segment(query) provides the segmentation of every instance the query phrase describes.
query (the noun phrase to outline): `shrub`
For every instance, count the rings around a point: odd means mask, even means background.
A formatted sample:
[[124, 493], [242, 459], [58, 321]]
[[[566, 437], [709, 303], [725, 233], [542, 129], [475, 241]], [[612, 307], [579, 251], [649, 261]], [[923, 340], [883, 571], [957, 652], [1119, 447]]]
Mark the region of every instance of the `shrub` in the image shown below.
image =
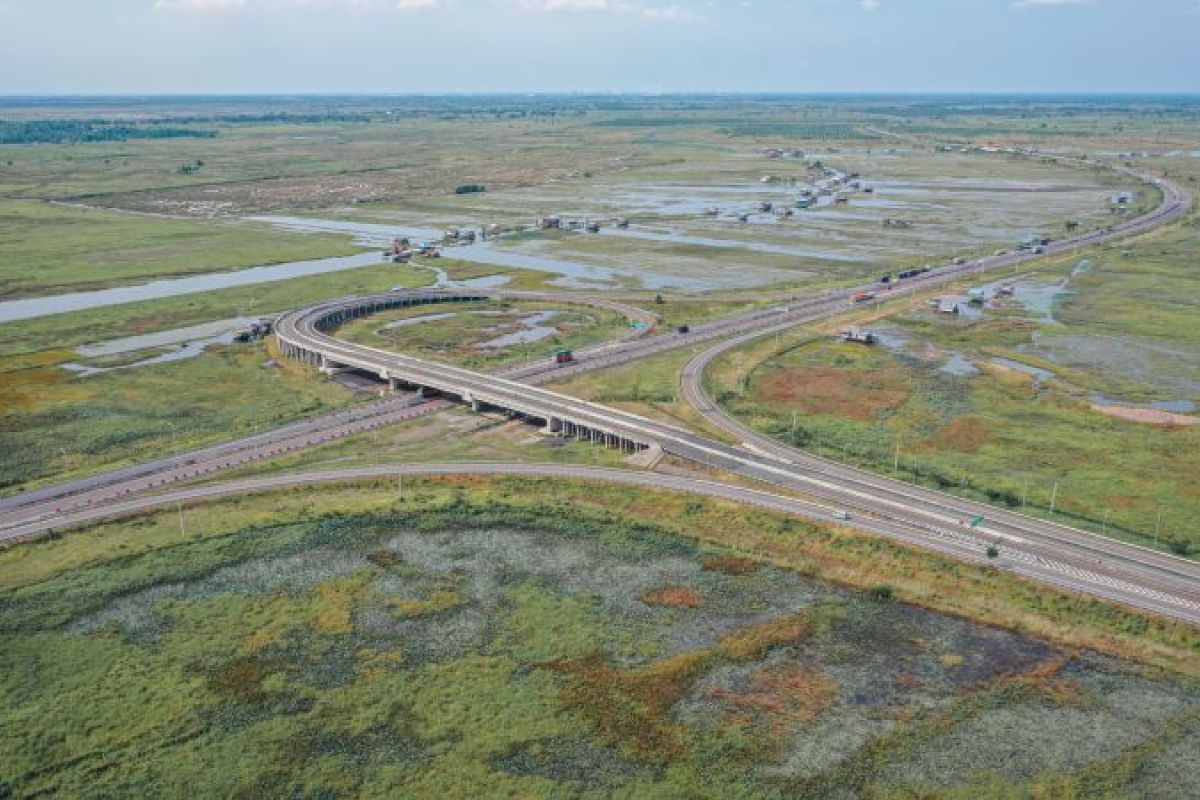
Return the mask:
[[885, 584], [881, 584], [869, 588], [866, 593], [869, 598], [878, 602], [889, 602], [895, 599], [895, 594], [894, 589], [890, 586]]

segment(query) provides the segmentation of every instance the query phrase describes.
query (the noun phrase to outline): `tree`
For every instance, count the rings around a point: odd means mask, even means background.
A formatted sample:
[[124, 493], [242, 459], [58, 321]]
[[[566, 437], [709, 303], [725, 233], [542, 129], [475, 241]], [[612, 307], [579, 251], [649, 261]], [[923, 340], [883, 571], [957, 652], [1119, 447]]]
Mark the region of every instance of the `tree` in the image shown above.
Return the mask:
[[993, 545], [987, 547], [986, 554], [989, 559], [994, 559], [999, 556], [999, 552], [998, 548]]
[[662, 294], [656, 294], [655, 299], [655, 303], [660, 305], [665, 303], [665, 301]]
[[1080, 223], [1075, 220], [1069, 220], [1065, 222], [1065, 228], [1068, 233], [1076, 231], [1080, 227]]

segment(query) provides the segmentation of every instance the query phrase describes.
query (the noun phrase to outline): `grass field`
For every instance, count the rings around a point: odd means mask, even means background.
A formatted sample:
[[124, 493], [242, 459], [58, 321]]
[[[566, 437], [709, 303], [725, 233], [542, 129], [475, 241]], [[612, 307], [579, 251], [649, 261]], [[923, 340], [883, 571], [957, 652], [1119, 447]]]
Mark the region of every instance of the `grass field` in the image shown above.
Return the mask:
[[0, 416], [0, 491], [7, 491], [51, 478], [65, 479], [107, 468], [149, 460], [169, 452], [178, 452], [263, 430], [351, 402], [352, 394], [338, 385], [318, 378], [294, 364], [273, 360], [262, 343], [218, 346], [190, 360], [109, 372], [85, 378], [73, 377], [45, 353], [26, 359], [8, 359], [0, 376], [0, 400], [5, 411]]
[[0, 266], [0, 301], [25, 296], [36, 296], [69, 291], [81, 291], [140, 282], [150, 278], [219, 271], [259, 265], [346, 255], [361, 251], [346, 237], [334, 235], [305, 236], [284, 233], [263, 225], [234, 221], [216, 222], [159, 219], [92, 209], [64, 207], [29, 201], [0, 201], [0, 247], [5, 251]]
[[599, 308], [558, 303], [489, 301], [448, 306], [436, 304], [389, 311], [349, 322], [337, 330], [339, 338], [443, 363], [451, 363], [473, 369], [495, 368], [551, 356], [560, 349], [575, 349], [613, 339], [626, 332], [629, 323], [622, 315]]
[[[185, 509], [186, 537], [173, 510], [0, 552], [1, 784], [9, 794], [190, 795], [633, 797], [1025, 796], [1189, 796], [1200, 779], [1188, 754], [1200, 741], [1200, 696], [1192, 677], [1144, 664], [1194, 671], [1199, 644], [1195, 630], [1031, 586], [986, 568], [970, 567], [862, 537], [720, 502], [619, 488], [529, 479], [413, 479], [399, 502], [393, 485], [363, 484], [244, 497]], [[1010, 629], [962, 621], [965, 613]]]

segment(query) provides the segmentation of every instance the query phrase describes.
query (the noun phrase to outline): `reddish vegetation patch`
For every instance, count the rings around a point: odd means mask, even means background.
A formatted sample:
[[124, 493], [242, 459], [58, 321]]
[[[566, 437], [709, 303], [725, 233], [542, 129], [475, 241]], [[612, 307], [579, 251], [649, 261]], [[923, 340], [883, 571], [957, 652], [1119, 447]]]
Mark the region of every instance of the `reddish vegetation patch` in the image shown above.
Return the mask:
[[574, 680], [563, 694], [565, 704], [590, 720], [602, 737], [610, 744], [624, 747], [632, 757], [652, 761], [673, 759], [679, 756], [685, 746], [683, 727], [670, 719], [669, 710], [682, 696], [711, 660], [704, 651], [684, 654], [630, 670], [617, 669], [597, 654], [575, 662], [565, 660], [552, 664], [551, 668], [566, 674]]
[[729, 555], [712, 555], [704, 558], [703, 565], [704, 570], [721, 572], [732, 575], [744, 575], [753, 573], [760, 568], [761, 563], [752, 559]]
[[964, 453], [975, 453], [982, 447], [994, 440], [994, 436], [986, 423], [979, 418], [971, 415], [963, 415], [953, 419], [929, 440], [929, 445], [938, 450], [949, 450]]
[[698, 608], [704, 605], [703, 597], [693, 589], [683, 586], [667, 586], [645, 592], [639, 599], [649, 605], [685, 608]]
[[728, 704], [731, 719], [744, 719], [748, 716], [765, 715], [771, 718], [773, 727], [780, 727], [791, 722], [805, 722], [813, 719], [829, 706], [837, 695], [838, 687], [824, 672], [811, 670], [798, 662], [759, 668], [750, 674], [749, 689], [743, 692], [719, 689], [709, 695]]
[[807, 616], [801, 613], [728, 634], [714, 646], [628, 669], [617, 668], [599, 654], [577, 660], [561, 659], [546, 665], [550, 669], [563, 674], [571, 680], [561, 696], [565, 706], [590, 721], [601, 737], [611, 745], [620, 746], [633, 757], [644, 760], [659, 761], [677, 759], [688, 746], [685, 727], [672, 719], [670, 710], [692, 686], [697, 678], [718, 661], [747, 662], [760, 659], [773, 647], [792, 644], [806, 637], [810, 631]]
[[809, 415], [827, 414], [868, 421], [873, 420], [902, 404], [909, 395], [902, 372], [895, 368], [846, 370], [822, 367], [805, 367], [776, 372], [765, 377], [758, 388], [761, 396], [769, 402], [785, 404]]
[[722, 638], [718, 644], [719, 652], [727, 658], [737, 661], [751, 661], [761, 658], [773, 647], [797, 643], [807, 637], [811, 631], [808, 618], [803, 612], [794, 616], [780, 618], [749, 628], [733, 632]]

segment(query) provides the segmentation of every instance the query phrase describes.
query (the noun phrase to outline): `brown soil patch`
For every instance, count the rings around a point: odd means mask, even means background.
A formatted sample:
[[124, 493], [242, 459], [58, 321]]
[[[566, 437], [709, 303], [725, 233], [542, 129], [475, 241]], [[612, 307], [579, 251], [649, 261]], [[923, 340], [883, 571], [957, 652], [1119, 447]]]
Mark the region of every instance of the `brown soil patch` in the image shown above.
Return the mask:
[[953, 419], [929, 440], [929, 445], [936, 450], [947, 450], [964, 453], [975, 453], [982, 447], [994, 440], [994, 435], [984, 421], [972, 415], [963, 415]]
[[207, 684], [214, 693], [231, 698], [244, 704], [259, 704], [268, 700], [268, 695], [261, 685], [263, 680], [279, 667], [275, 663], [255, 656], [238, 657], [213, 667], [207, 671]]
[[732, 575], [744, 575], [753, 573], [761, 567], [761, 563], [752, 559], [729, 555], [712, 555], [704, 558], [703, 565], [704, 570], [721, 572]]
[[689, 587], [681, 586], [667, 586], [643, 593], [639, 600], [649, 605], [682, 608], [698, 608], [704, 605], [704, 599], [699, 593]]
[[1103, 415], [1127, 421], [1158, 426], [1181, 427], [1200, 425], [1200, 417], [1153, 409], [1125, 406], [1110, 406], [1090, 404], [1092, 410]]
[[758, 391], [769, 402], [784, 404], [810, 415], [827, 414], [867, 421], [875, 420], [882, 414], [899, 406], [906, 400], [910, 393], [901, 370], [893, 368], [882, 369], [848, 370], [823, 367], [806, 367], [777, 372], [764, 377]]

